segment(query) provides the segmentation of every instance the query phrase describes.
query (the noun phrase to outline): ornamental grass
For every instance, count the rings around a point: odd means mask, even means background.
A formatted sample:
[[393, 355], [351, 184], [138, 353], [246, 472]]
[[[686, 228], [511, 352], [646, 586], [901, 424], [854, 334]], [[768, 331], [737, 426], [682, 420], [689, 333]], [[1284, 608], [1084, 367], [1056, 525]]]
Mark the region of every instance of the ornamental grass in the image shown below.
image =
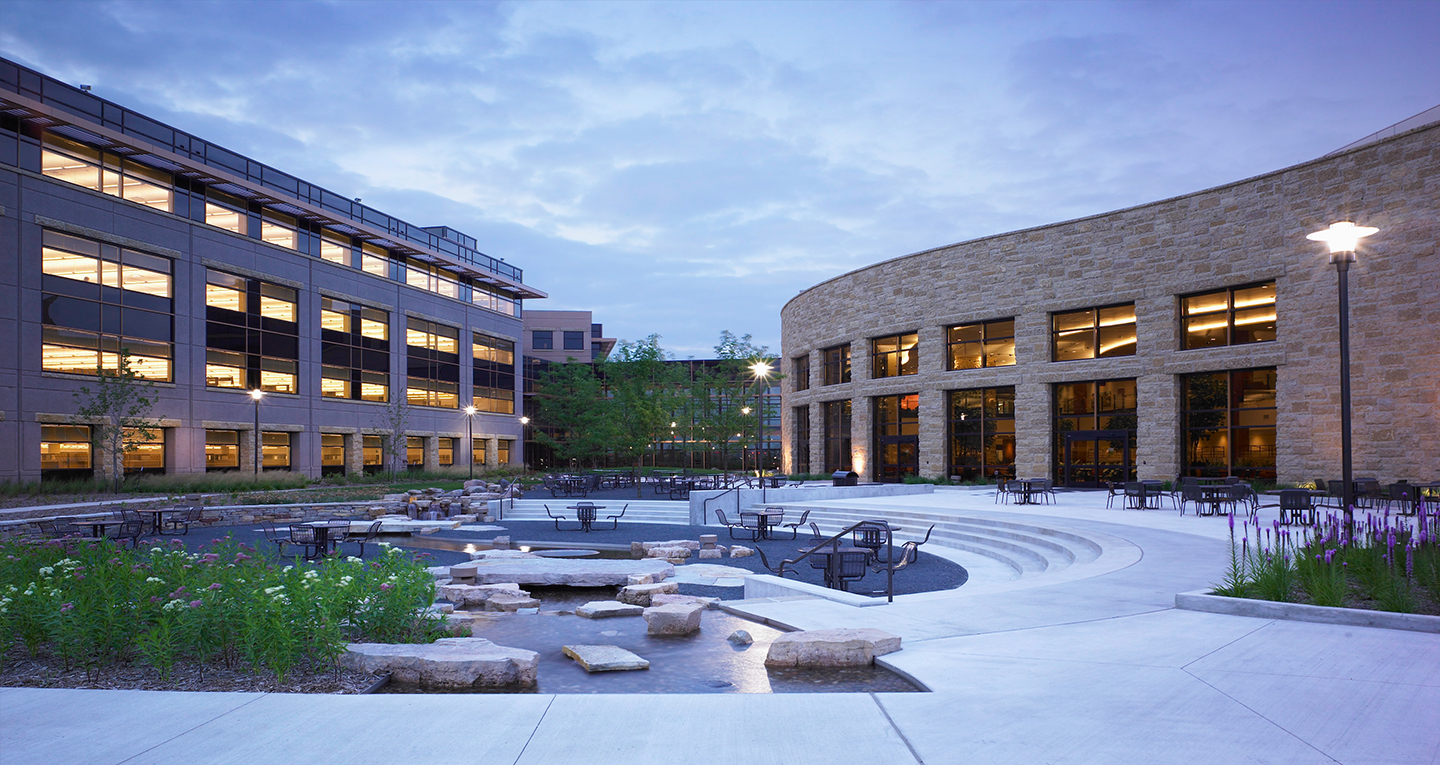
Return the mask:
[[1333, 511], [1309, 526], [1282, 526], [1277, 520], [1266, 527], [1252, 519], [1241, 519], [1239, 529], [1234, 514], [1229, 517], [1231, 545], [1230, 560], [1224, 580], [1213, 591], [1217, 595], [1326, 606], [1362, 608], [1405, 613], [1440, 614], [1440, 507], [1428, 501], [1412, 516], [1395, 516], [1387, 512], [1355, 515], [1354, 535], [1348, 534], [1343, 516]]
[[426, 611], [433, 599], [433, 577], [419, 564], [388, 545], [370, 559], [332, 557], [318, 564], [283, 565], [228, 537], [190, 554], [174, 539], [168, 544], [142, 542], [137, 550], [118, 548], [107, 540], [88, 542], [75, 539], [0, 542], [0, 666], [17, 651], [49, 652], [68, 670], [83, 669], [90, 680], [116, 665], [137, 663], [153, 667], [164, 678], [184, 662], [201, 671], [217, 667], [273, 673], [280, 683], [294, 670], [323, 671], [335, 668], [347, 642], [431, 642], [444, 635], [440, 620]]

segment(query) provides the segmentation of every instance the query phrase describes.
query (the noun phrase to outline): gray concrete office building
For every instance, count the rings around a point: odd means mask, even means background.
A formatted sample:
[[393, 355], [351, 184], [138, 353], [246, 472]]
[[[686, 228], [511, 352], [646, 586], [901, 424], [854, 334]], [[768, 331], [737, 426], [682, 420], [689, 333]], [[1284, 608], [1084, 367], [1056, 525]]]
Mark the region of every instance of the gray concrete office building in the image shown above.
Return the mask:
[[445, 226], [419, 227], [10, 61], [0, 61], [0, 481], [106, 474], [109, 461], [89, 444], [89, 425], [76, 419], [76, 392], [97, 382], [97, 368], [115, 369], [123, 355], [150, 387], [152, 437], [124, 457], [126, 472], [254, 471], [257, 451], [263, 467], [316, 475], [378, 469], [392, 401], [405, 401], [410, 413], [404, 429], [408, 462], [426, 467], [522, 463], [519, 410], [523, 301], [546, 296], [525, 283], [521, 269], [480, 252], [475, 239]]

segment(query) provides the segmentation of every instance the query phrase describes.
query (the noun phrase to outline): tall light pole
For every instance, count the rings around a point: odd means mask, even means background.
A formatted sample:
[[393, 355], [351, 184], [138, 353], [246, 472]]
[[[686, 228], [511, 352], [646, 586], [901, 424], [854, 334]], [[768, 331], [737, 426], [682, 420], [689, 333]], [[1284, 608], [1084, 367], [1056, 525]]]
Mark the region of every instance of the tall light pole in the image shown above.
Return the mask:
[[1357, 226], [1351, 221], [1331, 223], [1328, 229], [1308, 234], [1307, 239], [1325, 242], [1329, 248], [1331, 263], [1335, 265], [1338, 274], [1339, 306], [1342, 479], [1342, 499], [1347, 535], [1353, 538], [1354, 529], [1353, 508], [1351, 417], [1351, 398], [1348, 313], [1348, 269], [1355, 260], [1355, 251], [1359, 240], [1379, 232], [1377, 227]]
[[[741, 472], [744, 473], [746, 469], [746, 450], [743, 443], [743, 434], [736, 434], [740, 439], [740, 444], [742, 452], [741, 468]], [[747, 416], [751, 413], [751, 407], [745, 406], [741, 408], [742, 415]]]
[[261, 438], [259, 414], [259, 404], [264, 395], [263, 391], [259, 389], [254, 389], [248, 392], [254, 403], [254, 470], [257, 477], [261, 474]]
[[467, 416], [467, 449], [470, 456], [469, 461], [469, 478], [473, 480], [474, 454], [473, 429], [473, 417], [477, 410], [473, 405], [464, 407], [464, 411]]
[[765, 415], [764, 396], [768, 387], [768, 378], [774, 368], [765, 360], [758, 360], [751, 364], [749, 368], [757, 383], [757, 470], [763, 473], [763, 466], [761, 455], [764, 442], [764, 421]]

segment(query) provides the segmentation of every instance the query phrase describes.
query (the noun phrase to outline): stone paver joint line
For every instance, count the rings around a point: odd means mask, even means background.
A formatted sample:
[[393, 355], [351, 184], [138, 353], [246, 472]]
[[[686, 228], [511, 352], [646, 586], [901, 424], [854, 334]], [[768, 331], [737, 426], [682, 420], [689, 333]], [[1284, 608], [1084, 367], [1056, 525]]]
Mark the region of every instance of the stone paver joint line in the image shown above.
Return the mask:
[[1293, 732], [1258, 710], [1244, 703], [1200, 677], [1191, 672], [1188, 668], [1181, 668], [1186, 674], [1253, 714], [1257, 718], [1282, 731], [1288, 736], [1327, 760], [1338, 764], [1342, 762], [1321, 749], [1320, 749], [1311, 742]]
[[555, 695], [552, 694], [544, 710], [536, 721], [530, 735], [528, 736], [525, 744], [517, 755], [512, 765], [519, 765], [523, 758], [525, 752], [530, 745], [556, 699]]
[[123, 765], [136, 759], [167, 744], [191, 733], [222, 718], [230, 715], [266, 697], [270, 693], [263, 693], [257, 697], [224, 712], [214, 717], [199, 723], [186, 730], [182, 731], [167, 739], [161, 741], [148, 748], [134, 754], [118, 762], [117, 765]]
[[905, 734], [895, 722], [877, 694], [873, 693], [869, 693], [869, 695], [874, 702], [881, 713], [904, 744], [919, 765], [926, 765], [923, 759]]

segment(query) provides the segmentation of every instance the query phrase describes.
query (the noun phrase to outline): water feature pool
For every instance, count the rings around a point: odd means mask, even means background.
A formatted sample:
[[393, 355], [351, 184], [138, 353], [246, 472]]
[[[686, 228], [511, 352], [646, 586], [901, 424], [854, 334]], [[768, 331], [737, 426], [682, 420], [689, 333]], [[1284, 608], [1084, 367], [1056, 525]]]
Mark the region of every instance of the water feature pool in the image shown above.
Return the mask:
[[[616, 588], [535, 588], [528, 589], [542, 603], [539, 614], [483, 613], [475, 622], [473, 634], [501, 645], [523, 648], [540, 653], [536, 687], [521, 689], [478, 689], [473, 692], [604, 693], [788, 693], [821, 692], [913, 692], [921, 690], [900, 676], [879, 666], [828, 669], [800, 668], [768, 668], [763, 664], [770, 644], [781, 631], [715, 609], [703, 612], [700, 632], [684, 637], [648, 636], [643, 617], [618, 617], [593, 620], [573, 615], [573, 608], [588, 601], [614, 599]], [[626, 649], [652, 662], [648, 670], [589, 673], [561, 652], [561, 645], [606, 644]], [[726, 638], [737, 629], [748, 631], [755, 641], [750, 646], [733, 646]], [[385, 693], [435, 692], [391, 683], [381, 691]]]

